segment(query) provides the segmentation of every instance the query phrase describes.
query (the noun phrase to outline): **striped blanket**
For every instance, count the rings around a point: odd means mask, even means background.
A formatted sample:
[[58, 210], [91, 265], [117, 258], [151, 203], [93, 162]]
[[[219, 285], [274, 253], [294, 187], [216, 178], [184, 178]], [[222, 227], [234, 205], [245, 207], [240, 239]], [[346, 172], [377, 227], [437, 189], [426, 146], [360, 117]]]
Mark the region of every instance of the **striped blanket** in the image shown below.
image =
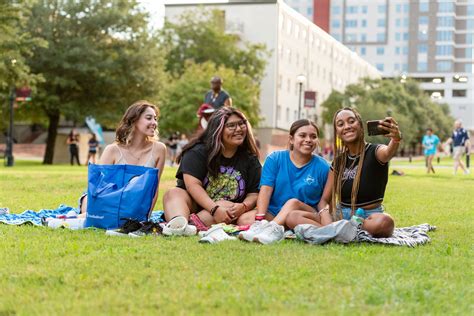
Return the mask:
[[426, 224], [422, 224], [408, 227], [398, 228], [395, 229], [392, 236], [388, 238], [376, 238], [372, 237], [369, 233], [363, 230], [358, 230], [356, 238], [354, 241], [359, 242], [366, 242], [388, 244], [393, 245], [413, 247], [431, 242], [427, 232], [436, 230], [436, 227], [425, 223]]
[[[11, 225], [21, 225], [28, 224], [38, 226], [42, 225], [41, 218], [55, 218], [59, 215], [65, 215], [71, 211], [79, 212], [76, 208], [64, 205], [60, 205], [57, 209], [51, 210], [44, 209], [37, 212], [36, 211], [28, 210], [18, 214], [4, 214], [0, 215], [0, 223]], [[164, 220], [163, 216], [164, 212], [162, 211], [153, 211], [151, 216], [150, 221], [157, 222], [163, 222]]]

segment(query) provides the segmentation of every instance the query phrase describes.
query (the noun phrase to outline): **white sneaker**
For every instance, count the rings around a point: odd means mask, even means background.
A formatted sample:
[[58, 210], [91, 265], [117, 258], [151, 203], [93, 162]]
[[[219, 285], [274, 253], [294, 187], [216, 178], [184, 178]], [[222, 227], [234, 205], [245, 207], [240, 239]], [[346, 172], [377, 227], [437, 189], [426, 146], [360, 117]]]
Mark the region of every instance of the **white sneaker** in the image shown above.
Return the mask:
[[269, 223], [267, 220], [260, 220], [262, 221], [257, 221], [251, 225], [249, 229], [247, 231], [243, 231], [239, 233], [238, 237], [240, 238], [238, 239], [245, 240], [251, 242], [255, 236], [261, 232]]
[[176, 235], [174, 236], [179, 236], [183, 235], [186, 229], [188, 222], [186, 218], [182, 216], [177, 216], [169, 221], [163, 228], [163, 234], [169, 236]]
[[185, 228], [183, 232], [183, 236], [192, 236], [197, 234], [197, 230], [196, 226], [188, 224]]
[[280, 225], [275, 222], [271, 221], [264, 227], [262, 231], [253, 238], [253, 241], [263, 244], [269, 244], [280, 241], [284, 238], [284, 226]]
[[226, 240], [236, 240], [236, 238], [228, 235], [224, 232], [223, 228], [219, 226], [215, 226], [217, 227], [212, 227], [212, 228], [205, 232], [204, 236], [198, 241], [201, 243], [208, 243], [212, 244], [220, 242]]

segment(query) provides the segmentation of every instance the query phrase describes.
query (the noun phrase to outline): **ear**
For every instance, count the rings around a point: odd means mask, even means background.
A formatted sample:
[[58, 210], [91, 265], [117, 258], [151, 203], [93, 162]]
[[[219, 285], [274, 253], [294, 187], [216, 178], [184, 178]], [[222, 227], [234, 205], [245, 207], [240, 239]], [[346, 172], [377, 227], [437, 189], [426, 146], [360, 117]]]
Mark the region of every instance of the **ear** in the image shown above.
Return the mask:
[[289, 140], [288, 138], [290, 152], [291, 151], [294, 149], [293, 139], [293, 136], [289, 135]]

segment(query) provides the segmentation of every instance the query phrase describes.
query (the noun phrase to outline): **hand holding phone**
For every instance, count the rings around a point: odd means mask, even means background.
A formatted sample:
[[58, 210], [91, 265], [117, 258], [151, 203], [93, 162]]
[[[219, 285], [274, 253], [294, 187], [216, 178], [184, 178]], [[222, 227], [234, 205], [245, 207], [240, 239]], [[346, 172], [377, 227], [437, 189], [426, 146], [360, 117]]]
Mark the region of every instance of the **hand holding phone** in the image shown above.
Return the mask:
[[367, 127], [368, 135], [370, 136], [385, 135], [390, 133], [389, 131], [381, 129], [378, 127], [380, 124], [380, 120], [373, 120], [365, 122], [367, 123]]

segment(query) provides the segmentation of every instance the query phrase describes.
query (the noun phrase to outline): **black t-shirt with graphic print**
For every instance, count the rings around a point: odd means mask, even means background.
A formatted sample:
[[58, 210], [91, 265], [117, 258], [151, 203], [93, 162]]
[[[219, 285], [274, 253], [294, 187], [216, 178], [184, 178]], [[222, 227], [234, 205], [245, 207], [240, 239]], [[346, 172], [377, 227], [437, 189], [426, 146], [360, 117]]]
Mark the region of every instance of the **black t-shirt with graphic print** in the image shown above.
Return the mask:
[[207, 160], [208, 156], [204, 144], [200, 143], [188, 150], [183, 156], [176, 175], [177, 181], [177, 186], [183, 189], [186, 189], [183, 177], [184, 174], [188, 174], [200, 180], [203, 184], [203, 186], [209, 196], [213, 201], [222, 200], [226, 200], [238, 203], [243, 201], [248, 193], [259, 193], [259, 185], [262, 167], [257, 157], [243, 150], [238, 150], [236, 154], [231, 158], [226, 158], [220, 155], [220, 169], [216, 177], [209, 176], [207, 168]]
[[[388, 180], [388, 163], [383, 164], [376, 159], [376, 151], [379, 145], [375, 144], [367, 143], [365, 147], [365, 155], [360, 180], [358, 193], [356, 201], [356, 206], [361, 207], [382, 201], [384, 196], [385, 191]], [[348, 157], [346, 160], [346, 165], [342, 179], [341, 198], [341, 205], [347, 207], [351, 207], [351, 197], [353, 182], [358, 170], [359, 156], [354, 158]], [[337, 172], [335, 172], [335, 177], [337, 177]], [[330, 169], [334, 169], [332, 165]]]

